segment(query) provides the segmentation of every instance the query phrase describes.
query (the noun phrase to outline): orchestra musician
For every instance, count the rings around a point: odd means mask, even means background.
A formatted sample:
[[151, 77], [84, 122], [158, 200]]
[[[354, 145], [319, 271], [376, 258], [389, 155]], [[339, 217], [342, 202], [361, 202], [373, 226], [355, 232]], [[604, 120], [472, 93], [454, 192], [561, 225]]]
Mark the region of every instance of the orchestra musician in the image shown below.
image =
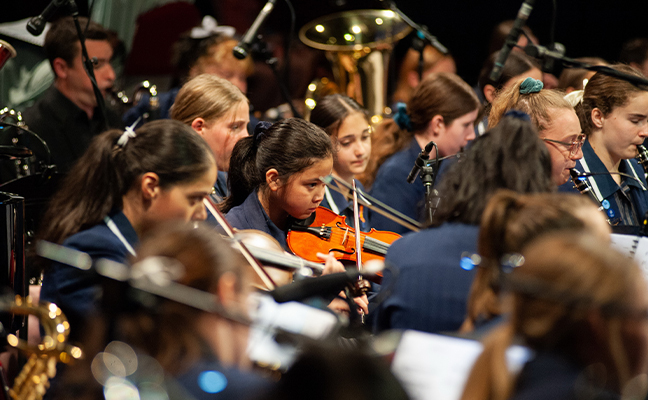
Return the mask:
[[[110, 352], [106, 345], [120, 343], [135, 351], [137, 358], [127, 360], [136, 365], [140, 374], [144, 376], [151, 361], [144, 356], [153, 357], [166, 378], [157, 389], [166, 389], [170, 398], [213, 399], [251, 399], [270, 390], [274, 385], [254, 370], [246, 351], [250, 327], [240, 322], [230, 319], [229, 316], [246, 317], [252, 288], [249, 269], [245, 267], [246, 261], [230, 245], [213, 232], [213, 228], [201, 225], [194, 229], [193, 224], [176, 221], [163, 223], [143, 235], [135, 257], [129, 256], [133, 270], [145, 271], [144, 265], [153, 265], [161, 259], [169, 266], [180, 268], [181, 273], [173, 279], [174, 283], [200, 291], [204, 295], [211, 294], [217, 305], [225, 312], [209, 312], [160, 297], [154, 303], [138, 301], [133, 289], [123, 291], [123, 286], [107, 286], [105, 290], [110, 291], [122, 289], [122, 293], [109, 293], [111, 297], [118, 298], [128, 312], [112, 310], [94, 318], [87, 328], [83, 344], [85, 359], [65, 370], [60, 378], [61, 382], [50, 395], [57, 399], [81, 398], [103, 398], [103, 392], [110, 386], [103, 381], [107, 388], [100, 388], [91, 371], [97, 371], [97, 364], [103, 365], [100, 352]], [[195, 305], [197, 300], [185, 294], [181, 299]], [[202, 298], [199, 304], [210, 308], [209, 302]], [[145, 397], [146, 387], [140, 386], [140, 396]], [[123, 358], [115, 363], [126, 362]], [[90, 396], [97, 391], [98, 397]]]
[[[580, 172], [598, 174], [587, 178], [593, 192], [605, 210], [612, 225], [637, 226], [641, 225], [648, 210], [648, 194], [646, 181], [643, 169], [634, 158], [637, 154], [637, 145], [641, 145], [648, 136], [648, 92], [628, 82], [597, 72], [584, 88], [582, 102], [576, 108], [579, 115], [582, 129], [587, 136], [583, 149], [583, 157], [576, 165]], [[614, 65], [615, 70], [639, 77], [644, 77], [641, 73], [632, 67], [621, 65]], [[566, 191], [577, 191], [569, 181], [559, 189]]]
[[503, 190], [496, 193], [488, 203], [482, 217], [478, 242], [478, 251], [480, 262], [472, 285], [468, 302], [466, 319], [461, 328], [461, 332], [470, 332], [476, 329], [483, 331], [501, 321], [500, 317], [504, 312], [499, 281], [502, 272], [501, 261], [507, 254], [519, 253], [522, 248], [541, 235], [566, 230], [587, 230], [591, 235], [596, 235], [604, 242], [609, 242], [611, 230], [604, 216], [590, 200], [580, 195], [560, 193], [523, 194]]
[[[221, 205], [229, 223], [236, 229], [256, 229], [271, 235], [289, 252], [286, 237], [293, 221], [309, 218], [323, 200], [325, 184], [319, 178], [330, 175], [333, 168], [333, 148], [330, 139], [322, 129], [309, 122], [294, 117], [271, 124], [264, 122], [257, 124], [253, 135], [241, 139], [233, 148], [228, 179], [231, 194]], [[344, 271], [344, 267], [331, 254], [318, 256], [326, 262], [324, 273]], [[368, 314], [366, 294], [354, 299], [365, 313]]]
[[[310, 121], [323, 129], [330, 136], [335, 152], [332, 175], [350, 184], [356, 175], [362, 174], [366, 169], [371, 152], [371, 141], [372, 129], [367, 111], [354, 100], [347, 96], [339, 94], [333, 94], [324, 97], [318, 101], [316, 107], [311, 111]], [[346, 216], [346, 224], [352, 227], [354, 226], [353, 210], [353, 202], [349, 200], [342, 194], [325, 186], [325, 195], [320, 205], [329, 209], [340, 215]], [[359, 205], [362, 210], [359, 217], [362, 232], [371, 230], [368, 221], [368, 210]], [[358, 189], [365, 190], [360, 182], [356, 182]]]
[[250, 120], [249, 113], [249, 101], [238, 87], [226, 80], [215, 75], [207, 74], [202, 74], [193, 78], [183, 85], [178, 92], [170, 111], [170, 117], [191, 126], [196, 132], [203, 136], [215, 155], [218, 171], [218, 179], [214, 186], [215, 191], [212, 197], [219, 203], [230, 194], [227, 188], [227, 173], [229, 166], [231, 154], [235, 144], [242, 138], [248, 136], [247, 126]]
[[474, 253], [476, 249], [481, 215], [490, 197], [499, 189], [503, 188], [524, 193], [548, 192], [556, 188], [551, 181], [551, 165], [548, 150], [539, 139], [536, 131], [525, 114], [515, 112], [503, 118], [499, 124], [485, 135], [478, 137], [458, 162], [452, 165], [444, 175], [439, 185], [441, 200], [433, 227], [407, 235], [391, 244], [384, 262], [393, 265], [395, 271], [385, 270], [379, 296], [384, 292], [387, 296], [378, 306], [374, 331], [379, 332], [389, 329], [411, 329], [434, 333], [459, 330], [466, 313], [466, 303], [475, 271], [471, 268], [462, 268], [463, 252]]
[[[38, 101], [24, 112], [23, 116], [28, 123], [31, 130], [39, 135], [47, 144], [50, 150], [52, 162], [57, 165], [59, 172], [66, 173], [85, 152], [93, 138], [105, 130], [103, 113], [98, 107], [92, 84], [84, 68], [79, 41], [72, 17], [67, 17], [54, 22], [45, 37], [44, 48], [55, 76], [54, 83]], [[116, 77], [110, 62], [113, 52], [107, 31], [100, 25], [80, 16], [79, 21], [81, 27], [87, 27], [84, 32], [88, 55], [93, 61], [94, 75], [101, 94], [105, 96], [107, 91], [112, 87]], [[110, 110], [105, 110], [109, 121], [105, 121], [108, 128], [119, 128], [123, 126], [118, 116], [114, 115]]]
[[[645, 280], [639, 267], [627, 257], [610, 248], [609, 244], [586, 232], [580, 231], [548, 234], [526, 246], [521, 253], [524, 258], [523, 264], [504, 275], [501, 284], [511, 296], [508, 318], [484, 340], [484, 350], [474, 364], [461, 399], [579, 399], [586, 398], [595, 399], [646, 398], [645, 376], [648, 366], [648, 321], [645, 317], [648, 303]], [[528, 347], [534, 354], [519, 372], [508, 371], [505, 352], [514, 341]]]
[[[394, 117], [397, 127], [391, 120], [377, 130], [392, 131], [383, 137], [388, 139], [374, 147], [373, 161], [367, 169], [365, 182], [373, 182], [371, 189], [372, 196], [415, 220], [422, 220], [425, 189], [419, 176], [412, 184], [407, 183], [406, 179], [419, 153], [431, 140], [437, 144], [440, 157], [456, 154], [475, 137], [473, 125], [479, 109], [479, 102], [471, 88], [458, 76], [448, 73], [433, 73], [423, 80], [406, 106], [400, 105]], [[408, 229], [376, 213], [370, 211], [370, 225], [379, 230], [392, 231], [400, 234], [408, 232]], [[430, 158], [436, 156], [432, 151]]]
[[[211, 193], [217, 170], [213, 154], [206, 142], [189, 127], [177, 121], [154, 121], [135, 131], [110, 130], [96, 137], [71, 173], [67, 177], [58, 193], [54, 196], [44, 218], [39, 238], [87, 253], [94, 259], [104, 258], [124, 264], [129, 254], [134, 255], [139, 236], [155, 223], [164, 220], [204, 220], [206, 215], [203, 199]], [[96, 309], [99, 291], [99, 279], [96, 274], [61, 264], [55, 263], [45, 269], [41, 294], [42, 300], [56, 303], [70, 319], [72, 339], [78, 337], [86, 317]]]
[[519, 110], [528, 114], [549, 151], [552, 162], [552, 178], [556, 186], [561, 185], [570, 180], [569, 170], [576, 165], [576, 161], [584, 156], [581, 149], [585, 140], [578, 118], [573, 108], [560, 92], [553, 90], [543, 89], [543, 83], [532, 78], [526, 78], [507, 88], [497, 95], [492, 103], [488, 121], [489, 128], [495, 127], [508, 110]]

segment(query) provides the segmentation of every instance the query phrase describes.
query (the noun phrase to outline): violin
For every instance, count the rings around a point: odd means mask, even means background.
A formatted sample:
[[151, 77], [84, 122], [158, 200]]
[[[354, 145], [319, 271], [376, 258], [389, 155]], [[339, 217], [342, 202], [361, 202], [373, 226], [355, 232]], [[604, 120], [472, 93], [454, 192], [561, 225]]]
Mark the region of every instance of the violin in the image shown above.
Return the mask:
[[[316, 254], [333, 252], [337, 260], [356, 261], [356, 230], [346, 224], [346, 217], [339, 215], [321, 205], [309, 218], [294, 222], [287, 235], [287, 242], [290, 249], [294, 254], [307, 260], [315, 262], [319, 261]], [[372, 230], [368, 232], [360, 232], [361, 261], [376, 260], [384, 260], [385, 256], [390, 245], [402, 236], [393, 232]]]

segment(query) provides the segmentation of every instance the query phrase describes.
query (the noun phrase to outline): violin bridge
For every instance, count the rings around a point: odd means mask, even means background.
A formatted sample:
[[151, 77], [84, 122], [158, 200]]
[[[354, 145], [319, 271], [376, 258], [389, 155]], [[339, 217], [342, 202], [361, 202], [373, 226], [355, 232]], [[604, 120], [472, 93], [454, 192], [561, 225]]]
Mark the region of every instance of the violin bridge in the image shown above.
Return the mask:
[[343, 239], [342, 240], [342, 244], [346, 246], [346, 244], [347, 242], [349, 229], [347, 228], [346, 228]]

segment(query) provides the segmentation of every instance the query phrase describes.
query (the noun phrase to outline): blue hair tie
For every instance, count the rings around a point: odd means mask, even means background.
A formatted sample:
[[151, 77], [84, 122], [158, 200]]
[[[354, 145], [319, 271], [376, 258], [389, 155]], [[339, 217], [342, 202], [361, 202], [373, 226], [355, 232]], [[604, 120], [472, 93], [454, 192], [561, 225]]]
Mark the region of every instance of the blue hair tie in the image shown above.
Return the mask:
[[538, 93], [544, 87], [543, 82], [530, 77], [528, 77], [521, 83], [520, 88], [520, 94]]
[[267, 131], [272, 125], [272, 123], [264, 121], [259, 121], [261, 122], [258, 122], [254, 129], [253, 137], [253, 141], [255, 145], [258, 144], [260, 140]]
[[396, 104], [397, 112], [394, 114], [393, 118], [396, 123], [400, 129], [404, 129], [410, 131], [412, 130], [411, 120], [407, 112], [406, 104], [401, 102]]
[[519, 110], [513, 109], [510, 110], [504, 114], [504, 117], [510, 117], [523, 120], [528, 122], [532, 122], [530, 116], [526, 113]]

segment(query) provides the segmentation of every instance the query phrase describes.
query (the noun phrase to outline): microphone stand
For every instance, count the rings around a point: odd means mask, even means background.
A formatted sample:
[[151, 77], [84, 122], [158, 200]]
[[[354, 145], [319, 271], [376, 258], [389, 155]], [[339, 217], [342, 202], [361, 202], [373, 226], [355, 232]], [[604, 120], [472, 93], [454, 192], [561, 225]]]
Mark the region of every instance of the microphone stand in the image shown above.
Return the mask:
[[430, 163], [426, 163], [421, 169], [420, 173], [420, 177], [424, 186], [425, 190], [426, 225], [432, 224], [434, 214], [435, 214], [439, 198], [437, 190], [433, 188], [436, 178], [434, 168]]
[[446, 56], [449, 52], [447, 48], [439, 42], [435, 36], [431, 35], [425, 26], [419, 25], [412, 20], [396, 6], [395, 2], [390, 0], [385, 1], [388, 5], [390, 10], [397, 14], [403, 21], [411, 27], [417, 32], [417, 36], [421, 37], [424, 41], [428, 43], [434, 47], [440, 52]]
[[643, 86], [643, 89], [648, 88], [648, 79], [618, 71], [608, 66], [597, 65], [593, 65], [567, 57], [560, 51], [554, 51], [542, 46], [529, 43], [524, 49], [525, 53], [530, 56], [541, 60], [544, 62], [550, 60], [556, 60], [562, 62], [563, 67], [572, 68], [579, 68], [602, 73], [631, 83], [637, 86]]

